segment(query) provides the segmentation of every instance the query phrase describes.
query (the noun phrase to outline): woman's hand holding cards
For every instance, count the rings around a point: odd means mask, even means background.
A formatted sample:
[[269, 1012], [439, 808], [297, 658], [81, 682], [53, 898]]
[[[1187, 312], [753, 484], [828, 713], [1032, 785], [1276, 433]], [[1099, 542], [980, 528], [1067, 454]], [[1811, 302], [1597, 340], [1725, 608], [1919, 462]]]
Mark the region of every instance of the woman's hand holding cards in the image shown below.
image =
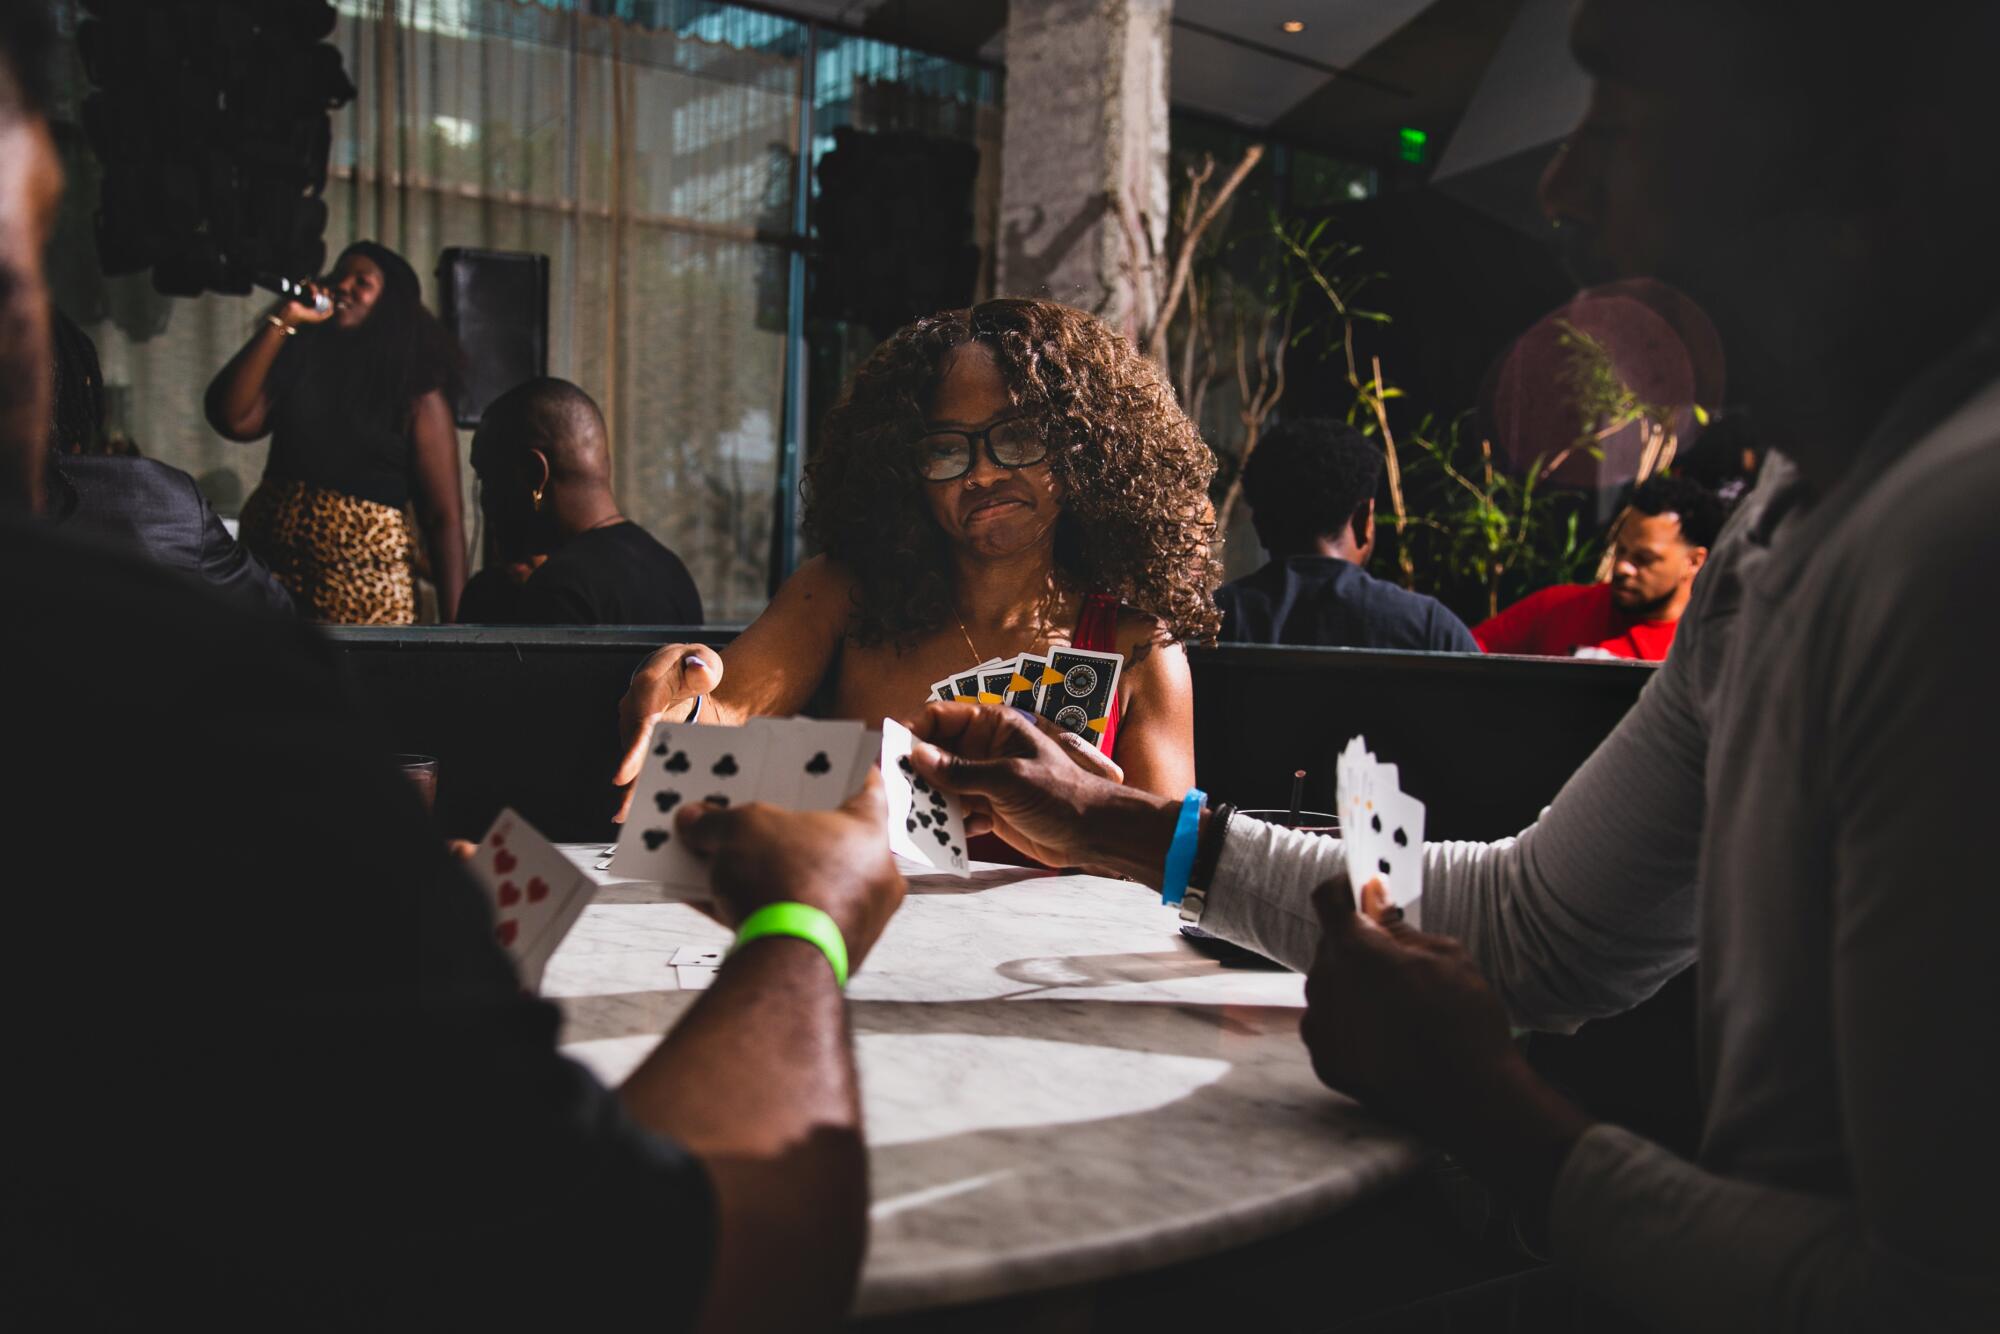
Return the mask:
[[833, 811], [791, 811], [760, 802], [726, 808], [697, 802], [676, 812], [676, 823], [688, 849], [708, 862], [718, 910], [732, 929], [760, 907], [783, 901], [802, 903], [826, 912], [843, 933], [851, 969], [857, 969], [902, 901], [906, 886], [882, 835], [887, 813], [881, 776], [871, 769], [861, 790]]
[[622, 824], [629, 810], [632, 785], [640, 772], [655, 724], [671, 715], [673, 721], [684, 721], [695, 697], [711, 693], [723, 681], [723, 659], [714, 649], [698, 644], [669, 644], [655, 651], [634, 675], [619, 705], [621, 732], [627, 749], [614, 776], [614, 784], [627, 790], [615, 819]]

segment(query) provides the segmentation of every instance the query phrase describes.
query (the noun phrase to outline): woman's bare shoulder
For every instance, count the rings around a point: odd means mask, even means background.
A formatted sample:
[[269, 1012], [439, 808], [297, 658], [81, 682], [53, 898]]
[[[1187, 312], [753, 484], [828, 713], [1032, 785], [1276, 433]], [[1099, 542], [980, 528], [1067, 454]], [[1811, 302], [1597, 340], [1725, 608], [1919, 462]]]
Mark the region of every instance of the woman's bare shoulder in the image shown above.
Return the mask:
[[855, 578], [844, 565], [823, 554], [807, 558], [781, 585], [770, 607], [786, 614], [822, 617], [845, 624], [854, 610]]
[[821, 554], [810, 557], [801, 563], [781, 588], [781, 596], [789, 592], [803, 598], [850, 597], [855, 586], [854, 577], [847, 567], [827, 555]]
[[1137, 671], [1147, 668], [1156, 670], [1167, 661], [1185, 661], [1184, 647], [1172, 640], [1160, 618], [1133, 607], [1121, 606], [1116, 633], [1118, 647], [1127, 659], [1128, 670]]

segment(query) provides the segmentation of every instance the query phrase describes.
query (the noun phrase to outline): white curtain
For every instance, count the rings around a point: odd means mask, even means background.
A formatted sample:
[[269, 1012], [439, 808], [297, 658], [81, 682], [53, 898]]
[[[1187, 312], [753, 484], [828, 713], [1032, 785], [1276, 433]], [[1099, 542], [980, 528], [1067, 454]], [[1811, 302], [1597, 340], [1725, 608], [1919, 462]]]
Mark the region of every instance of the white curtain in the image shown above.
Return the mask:
[[[620, 506], [686, 560], [714, 620], [747, 620], [766, 602], [782, 398], [786, 249], [797, 148], [800, 25], [754, 11], [729, 11], [683, 35], [514, 0], [343, 0], [336, 40], [361, 96], [335, 116], [328, 252], [367, 236], [400, 251], [424, 277], [435, 309], [435, 259], [449, 245], [540, 252], [551, 257], [550, 373], [574, 380], [601, 403], [611, 428]], [[267, 297], [159, 298], [144, 275], [106, 280], [97, 272], [89, 238], [96, 188], [88, 151], [72, 133], [64, 145], [72, 182], [54, 265], [58, 302], [96, 338], [110, 391], [112, 423], [148, 454], [195, 473], [226, 515], [257, 482], [266, 447], [223, 442], [202, 421], [200, 396], [209, 379], [252, 331]], [[72, 100], [86, 89], [75, 71]]]

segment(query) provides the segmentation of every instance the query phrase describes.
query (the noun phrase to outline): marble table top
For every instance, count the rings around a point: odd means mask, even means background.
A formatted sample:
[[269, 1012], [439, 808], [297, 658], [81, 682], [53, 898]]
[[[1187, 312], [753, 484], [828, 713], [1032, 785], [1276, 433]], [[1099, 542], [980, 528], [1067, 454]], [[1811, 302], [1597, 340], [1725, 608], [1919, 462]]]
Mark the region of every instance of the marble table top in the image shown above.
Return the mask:
[[[970, 879], [912, 875], [908, 897], [849, 990], [872, 1163], [872, 1235], [854, 1313], [882, 1315], [1037, 1291], [1150, 1269], [1254, 1241], [1328, 1214], [1419, 1169], [1425, 1151], [1316, 1082], [1297, 1032], [1304, 986], [1298, 974], [1225, 967], [1198, 954], [1178, 933], [1178, 915], [1143, 888], [1118, 880], [981, 865]], [[725, 946], [729, 933], [688, 906], [654, 901], [651, 887], [591, 870], [601, 888], [547, 968], [542, 991], [565, 1010], [564, 1050], [610, 1084], [622, 1080], [694, 999], [668, 961], [680, 945]], [[599, 848], [566, 849], [588, 870]]]

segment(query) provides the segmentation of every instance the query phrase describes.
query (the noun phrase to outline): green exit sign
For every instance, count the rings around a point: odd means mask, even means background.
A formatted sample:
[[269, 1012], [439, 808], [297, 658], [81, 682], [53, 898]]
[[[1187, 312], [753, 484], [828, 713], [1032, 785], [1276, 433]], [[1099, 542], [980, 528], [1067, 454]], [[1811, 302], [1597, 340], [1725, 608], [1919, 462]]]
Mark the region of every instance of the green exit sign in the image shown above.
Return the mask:
[[1424, 130], [1409, 127], [1404, 127], [1399, 130], [1399, 156], [1403, 161], [1420, 164], [1426, 161], [1428, 136]]

